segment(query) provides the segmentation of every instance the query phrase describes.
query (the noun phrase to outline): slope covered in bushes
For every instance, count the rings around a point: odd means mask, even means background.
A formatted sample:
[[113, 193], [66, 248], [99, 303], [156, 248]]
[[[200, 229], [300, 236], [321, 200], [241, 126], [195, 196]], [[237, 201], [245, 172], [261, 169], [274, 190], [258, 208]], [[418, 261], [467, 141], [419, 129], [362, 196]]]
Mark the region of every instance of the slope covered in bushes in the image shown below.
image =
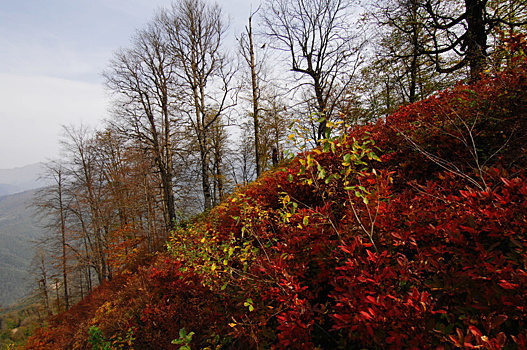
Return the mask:
[[526, 170], [527, 120], [527, 62], [521, 57], [512, 69], [468, 86], [461, 85], [403, 109], [376, 124], [354, 127], [343, 137], [325, 140], [319, 148], [298, 157], [237, 192], [202, 218], [182, 226], [172, 234], [167, 251], [135, 270], [124, 273], [99, 288], [71, 310], [56, 317], [28, 342], [27, 349], [369, 349], [452, 349], [456, 348], [519, 349], [527, 348], [527, 174]]

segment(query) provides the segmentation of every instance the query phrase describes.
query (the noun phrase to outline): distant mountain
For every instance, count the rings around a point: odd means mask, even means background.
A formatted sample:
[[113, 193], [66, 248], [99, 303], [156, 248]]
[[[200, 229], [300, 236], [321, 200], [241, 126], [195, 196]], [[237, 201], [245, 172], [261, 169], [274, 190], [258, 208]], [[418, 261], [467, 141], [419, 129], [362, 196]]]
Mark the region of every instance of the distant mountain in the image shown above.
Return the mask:
[[[12, 195], [0, 196], [0, 305], [8, 305], [16, 301], [18, 298], [23, 297], [30, 291], [31, 283], [28, 271], [31, 260], [33, 256], [33, 242], [43, 236], [45, 230], [39, 226], [35, 209], [30, 206], [36, 191], [37, 190], [31, 190]], [[30, 182], [21, 182], [19, 183], [29, 185]]]
[[0, 183], [0, 196], [12, 194], [19, 192], [20, 192], [18, 188], [16, 186], [7, 184]]
[[25, 166], [9, 169], [0, 169], [0, 195], [9, 195], [45, 186], [45, 181], [38, 179], [45, 169], [42, 163], [37, 163]]

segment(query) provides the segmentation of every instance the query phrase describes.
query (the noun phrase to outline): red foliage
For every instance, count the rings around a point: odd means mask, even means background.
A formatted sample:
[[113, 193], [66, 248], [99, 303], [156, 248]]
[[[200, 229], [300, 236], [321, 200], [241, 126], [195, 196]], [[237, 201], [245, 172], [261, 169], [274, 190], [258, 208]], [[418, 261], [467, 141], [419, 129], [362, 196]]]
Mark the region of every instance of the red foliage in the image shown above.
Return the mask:
[[122, 278], [107, 282], [96, 288], [85, 298], [67, 311], [53, 317], [48, 322], [48, 326], [40, 329], [29, 340], [25, 348], [35, 350], [60, 349], [71, 349], [78, 348], [73, 345], [79, 332], [87, 332], [88, 322], [93, 315], [96, 309], [110, 298], [116, 289], [120, 288], [123, 282]]
[[[422, 102], [406, 107], [379, 124], [354, 129], [347, 141], [359, 140], [369, 133], [383, 152], [380, 163], [372, 164], [382, 175], [361, 177], [361, 184], [379, 197], [371, 197], [368, 206], [356, 199], [353, 208], [344, 191], [322, 181], [310, 188], [297, 180], [272, 188], [268, 179], [262, 179], [252, 194], [286, 192], [300, 204], [286, 224], [277, 220], [268, 236], [277, 240], [255, 263], [249, 278], [240, 285], [245, 299], [249, 297], [261, 307], [247, 316], [257, 320], [244, 335], [278, 348], [352, 348], [370, 347], [383, 349], [477, 347], [492, 349], [522, 347], [526, 335], [527, 283], [525, 270], [526, 256], [525, 144], [527, 120], [525, 104], [527, 98], [526, 73], [522, 70], [486, 79], [471, 87], [462, 85]], [[316, 161], [330, 173], [338, 172], [346, 144], [335, 152], [316, 154]], [[370, 237], [361, 226], [368, 228], [375, 224]], [[302, 225], [302, 217], [310, 216], [309, 225]]]
[[132, 321], [137, 328], [135, 346], [142, 349], [178, 349], [179, 345], [171, 344], [171, 340], [179, 338], [179, 330], [184, 328], [195, 333], [193, 344], [205, 346], [208, 340], [218, 334], [224, 334], [229, 330], [225, 328], [228, 311], [224, 302], [207, 287], [203, 286], [198, 275], [190, 271], [182, 271], [183, 264], [170, 258], [166, 258], [159, 261], [153, 266], [144, 271], [143, 290], [143, 298], [147, 301], [143, 307], [141, 317]]
[[199, 276], [189, 270], [182, 270], [183, 263], [168, 257], [160, 256], [149, 266], [142, 268], [135, 274], [128, 276], [128, 280], [111, 281], [93, 291], [87, 298], [68, 311], [50, 320], [48, 327], [40, 330], [30, 340], [25, 348], [30, 349], [90, 349], [87, 330], [91, 326], [97, 326], [112, 341], [125, 338], [130, 329], [133, 335], [133, 347], [143, 349], [179, 349], [178, 344], [171, 344], [172, 340], [179, 338], [179, 331], [183, 328], [194, 332], [193, 343], [203, 347], [210, 345], [216, 335], [229, 333], [229, 328], [227, 324], [228, 304], [201, 283]]
[[[134, 330], [134, 345], [142, 349], [178, 349], [170, 340], [178, 338], [181, 327], [196, 333], [191, 346], [210, 346], [214, 339], [225, 348], [323, 349], [452, 349], [457, 348], [518, 349], [527, 348], [527, 162], [525, 146], [527, 135], [527, 72], [521, 59], [515, 68], [470, 86], [460, 86], [404, 108], [381, 122], [352, 129], [347, 138], [335, 142], [331, 151], [316, 150], [282, 168], [266, 174], [215, 209], [185, 237], [198, 251], [203, 241], [204, 250], [175, 258], [160, 257], [125, 280], [98, 289], [85, 301], [55, 320], [32, 339], [27, 349], [60, 348], [86, 348], [86, 326], [97, 325], [110, 340]], [[355, 147], [364, 152], [366, 138], [375, 141], [381, 161], [363, 158], [349, 169], [349, 155]], [[231, 243], [228, 259], [217, 258], [218, 254], [226, 254]], [[218, 280], [230, 282], [221, 288], [215, 285]], [[314, 165], [306, 167], [308, 156]], [[80, 323], [85, 330], [74, 331]], [[190, 265], [190, 254], [197, 255]]]

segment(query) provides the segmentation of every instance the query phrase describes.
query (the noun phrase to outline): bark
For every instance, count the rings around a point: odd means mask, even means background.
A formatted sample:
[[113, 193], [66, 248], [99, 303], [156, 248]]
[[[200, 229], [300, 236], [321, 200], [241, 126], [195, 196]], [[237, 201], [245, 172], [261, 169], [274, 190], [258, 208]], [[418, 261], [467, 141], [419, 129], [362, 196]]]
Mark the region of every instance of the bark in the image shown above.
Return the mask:
[[251, 73], [252, 110], [252, 114], [254, 131], [254, 147], [255, 153], [256, 177], [260, 176], [262, 169], [262, 164], [260, 154], [260, 139], [259, 116], [260, 112], [259, 105], [259, 95], [258, 78], [256, 68], [254, 45], [252, 27], [252, 15], [249, 18], [249, 23], [247, 29], [249, 55], [248, 60]]
[[487, 1], [485, 0], [465, 0], [466, 14], [467, 30], [464, 45], [466, 48], [466, 55], [470, 72], [470, 81], [474, 82], [479, 79], [486, 66], [487, 52], [486, 54], [487, 44], [487, 34], [485, 20], [485, 9]]

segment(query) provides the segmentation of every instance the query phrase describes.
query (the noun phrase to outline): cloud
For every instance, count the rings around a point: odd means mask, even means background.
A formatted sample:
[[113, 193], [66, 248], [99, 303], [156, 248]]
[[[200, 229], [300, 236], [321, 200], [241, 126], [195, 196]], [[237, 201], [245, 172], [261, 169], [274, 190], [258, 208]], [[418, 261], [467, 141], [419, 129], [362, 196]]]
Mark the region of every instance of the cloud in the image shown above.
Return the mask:
[[[153, 18], [155, 11], [160, 7], [168, 7], [173, 0], [50, 0], [46, 1], [28, 0], [0, 1], [0, 93], [2, 97], [0, 108], [0, 168], [23, 165], [57, 156], [57, 140], [62, 124], [76, 124], [81, 120], [88, 122], [101, 119], [106, 114], [104, 93], [100, 73], [105, 69], [113, 53], [121, 47], [129, 46], [131, 36]], [[219, 1], [226, 14], [238, 19], [233, 21], [233, 26], [243, 28], [251, 5], [244, 0]], [[232, 34], [228, 41], [236, 43]], [[240, 28], [231, 33], [239, 33]]]
[[7, 74], [0, 74], [0, 93], [3, 101], [0, 111], [0, 164], [5, 168], [24, 165], [55, 157], [58, 153], [58, 140], [62, 125], [77, 125], [81, 123], [94, 125], [105, 117], [107, 106], [103, 89], [100, 84], [95, 84], [43, 76], [23, 76]]

